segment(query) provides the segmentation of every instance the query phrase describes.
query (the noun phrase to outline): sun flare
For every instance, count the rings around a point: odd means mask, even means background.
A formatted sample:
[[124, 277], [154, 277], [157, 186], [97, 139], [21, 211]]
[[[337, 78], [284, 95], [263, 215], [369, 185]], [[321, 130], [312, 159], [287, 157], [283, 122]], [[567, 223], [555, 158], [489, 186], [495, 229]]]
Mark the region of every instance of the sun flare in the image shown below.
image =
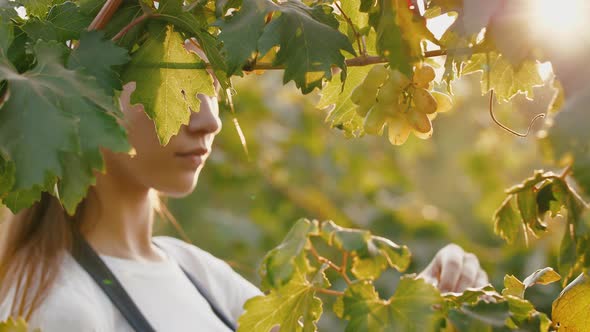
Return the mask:
[[590, 3], [585, 0], [530, 0], [530, 28], [534, 38], [545, 43], [550, 43], [558, 47], [575, 47], [586, 44], [590, 38], [588, 18], [590, 18]]

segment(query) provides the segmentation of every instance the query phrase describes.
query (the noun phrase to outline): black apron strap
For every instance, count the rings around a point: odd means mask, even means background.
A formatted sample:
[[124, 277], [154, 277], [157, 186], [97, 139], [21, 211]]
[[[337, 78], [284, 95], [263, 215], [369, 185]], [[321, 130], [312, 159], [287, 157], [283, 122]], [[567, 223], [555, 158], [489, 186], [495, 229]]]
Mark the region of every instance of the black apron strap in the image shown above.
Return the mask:
[[237, 327], [235, 323], [225, 315], [223, 311], [217, 306], [210, 293], [190, 274], [179, 264], [180, 267], [183, 271], [187, 277], [209, 304], [212, 310], [219, 319], [232, 331], [236, 331]]
[[[72, 255], [78, 263], [93, 279], [125, 318], [134, 330], [138, 332], [150, 332], [155, 331], [112, 272], [95, 251], [82, 236], [82, 235], [76, 232], [74, 236]], [[212, 297], [200, 283], [179, 264], [180, 268], [202, 296], [206, 300], [217, 317], [232, 331], [237, 331], [236, 324], [224, 314], [216, 304]]]
[[80, 234], [75, 234], [73, 244], [72, 255], [75, 259], [93, 279], [125, 318], [133, 329], [138, 332], [155, 332], [155, 330], [143, 315], [115, 276], [94, 250]]

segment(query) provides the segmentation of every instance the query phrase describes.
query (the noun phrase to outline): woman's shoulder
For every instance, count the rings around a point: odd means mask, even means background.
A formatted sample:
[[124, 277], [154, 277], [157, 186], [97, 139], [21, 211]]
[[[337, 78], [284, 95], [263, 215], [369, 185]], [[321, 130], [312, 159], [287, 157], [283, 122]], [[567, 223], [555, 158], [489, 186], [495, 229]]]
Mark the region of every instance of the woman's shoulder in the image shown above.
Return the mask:
[[211, 294], [219, 303], [224, 308], [228, 308], [228, 311], [232, 317], [237, 318], [242, 312], [242, 306], [245, 301], [250, 298], [261, 294], [260, 290], [236, 272], [224, 261], [216, 257], [210, 253], [194, 245], [172, 237], [162, 236], [158, 236], [153, 239], [165, 252], [179, 263], [184, 269], [198, 280]]
[[165, 236], [158, 236], [153, 239], [159, 247], [160, 247], [190, 273], [194, 274], [205, 282], [212, 277], [217, 280], [221, 280], [228, 279], [233, 282], [233, 279], [239, 279], [239, 282], [246, 281], [225, 262], [225, 261], [202, 249], [194, 245], [173, 237]]
[[[39, 328], [44, 332], [61, 331], [65, 332], [74, 331], [108, 331], [110, 327], [106, 325], [113, 313], [108, 304], [108, 300], [92, 280], [70, 255], [65, 255], [61, 263], [60, 269], [55, 281], [46, 296], [33, 313], [29, 321], [29, 328]], [[3, 306], [8, 309], [11, 305], [10, 299], [5, 299]], [[4, 311], [3, 316], [9, 313]]]

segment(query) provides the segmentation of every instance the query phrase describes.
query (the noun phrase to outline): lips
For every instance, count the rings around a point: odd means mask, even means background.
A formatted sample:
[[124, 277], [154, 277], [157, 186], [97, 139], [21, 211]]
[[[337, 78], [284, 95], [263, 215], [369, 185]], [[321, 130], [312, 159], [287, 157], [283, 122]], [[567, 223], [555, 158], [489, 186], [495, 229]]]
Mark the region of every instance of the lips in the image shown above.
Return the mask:
[[207, 148], [198, 147], [198, 148], [193, 149], [182, 152], [178, 152], [174, 155], [181, 157], [184, 157], [203, 156], [207, 154], [209, 152]]
[[188, 168], [192, 172], [194, 171], [203, 164], [209, 151], [207, 148], [198, 147], [193, 149], [181, 152], [174, 153], [182, 166]]

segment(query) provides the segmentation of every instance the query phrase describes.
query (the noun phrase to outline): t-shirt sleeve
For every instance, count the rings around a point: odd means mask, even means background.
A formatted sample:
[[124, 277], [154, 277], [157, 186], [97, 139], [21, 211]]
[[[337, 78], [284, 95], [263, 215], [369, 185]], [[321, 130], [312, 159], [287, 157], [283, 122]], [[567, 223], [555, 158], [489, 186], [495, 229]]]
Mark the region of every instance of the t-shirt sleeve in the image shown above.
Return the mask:
[[156, 242], [184, 268], [200, 282], [208, 291], [218, 306], [236, 322], [243, 311], [243, 306], [246, 301], [251, 298], [263, 294], [259, 289], [232, 269], [226, 262], [195, 246], [171, 237], [157, 237]]

